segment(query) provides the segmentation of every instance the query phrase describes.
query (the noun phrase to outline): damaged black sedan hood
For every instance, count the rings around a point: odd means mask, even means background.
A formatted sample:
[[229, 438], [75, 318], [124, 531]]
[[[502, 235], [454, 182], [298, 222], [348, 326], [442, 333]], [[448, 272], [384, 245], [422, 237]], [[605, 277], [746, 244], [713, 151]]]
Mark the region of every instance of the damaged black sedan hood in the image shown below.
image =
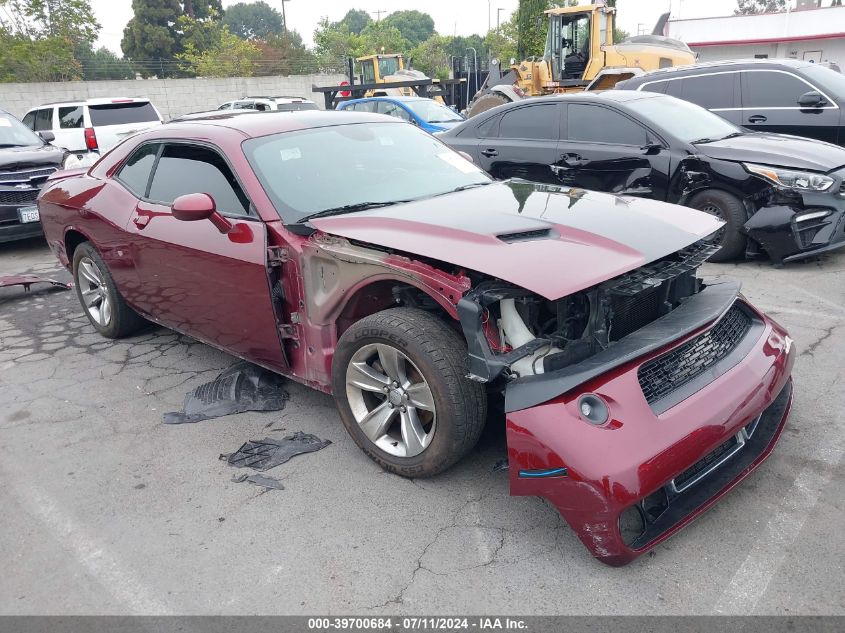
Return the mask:
[[845, 148], [816, 140], [787, 135], [760, 133], [750, 133], [717, 141], [696, 144], [695, 148], [700, 153], [711, 158], [730, 161], [755, 163], [794, 169], [802, 169], [826, 173], [833, 171], [845, 165]]

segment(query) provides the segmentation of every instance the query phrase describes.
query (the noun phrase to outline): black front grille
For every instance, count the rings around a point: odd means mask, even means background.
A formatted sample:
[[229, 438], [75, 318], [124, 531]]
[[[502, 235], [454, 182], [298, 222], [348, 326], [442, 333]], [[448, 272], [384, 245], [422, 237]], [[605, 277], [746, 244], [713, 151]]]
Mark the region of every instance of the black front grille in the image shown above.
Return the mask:
[[750, 330], [752, 324], [751, 317], [735, 303], [722, 318], [711, 329], [667, 354], [643, 364], [638, 371], [638, 379], [644, 395], [649, 404], [656, 402], [697, 377], [732, 351]]
[[36, 188], [31, 190], [10, 190], [0, 191], [0, 204], [8, 205], [19, 204], [34, 203], [39, 192]]
[[686, 487], [688, 483], [694, 480], [702, 473], [708, 470], [712, 466], [737, 447], [738, 439], [734, 436], [679, 475], [673, 481], [675, 487], [680, 490]]
[[44, 179], [58, 169], [55, 167], [49, 167], [47, 168], [41, 168], [25, 169], [0, 172], [0, 182], [27, 182], [31, 180], [37, 180]]
[[657, 287], [632, 296], [618, 295], [611, 295], [611, 305], [612, 315], [610, 333], [610, 341], [617, 341], [660, 317], [661, 297], [663, 293], [661, 287]]

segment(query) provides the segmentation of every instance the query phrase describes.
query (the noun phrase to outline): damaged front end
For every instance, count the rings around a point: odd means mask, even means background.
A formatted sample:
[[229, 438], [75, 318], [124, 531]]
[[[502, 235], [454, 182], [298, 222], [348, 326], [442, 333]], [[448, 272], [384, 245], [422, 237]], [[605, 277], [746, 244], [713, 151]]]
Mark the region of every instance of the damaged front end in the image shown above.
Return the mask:
[[744, 301], [736, 283], [703, 284], [696, 269], [713, 253], [713, 245], [705, 240], [588, 289], [551, 301], [503, 282], [486, 281], [476, 286], [457, 303], [461, 325], [468, 342], [470, 378], [499, 385], [504, 390], [511, 494], [542, 496], [554, 504], [594, 556], [611, 565], [624, 564], [656, 545], [704, 511], [767, 457], [781, 432], [791, 398], [790, 372], [793, 359], [790, 339], [784, 331]]

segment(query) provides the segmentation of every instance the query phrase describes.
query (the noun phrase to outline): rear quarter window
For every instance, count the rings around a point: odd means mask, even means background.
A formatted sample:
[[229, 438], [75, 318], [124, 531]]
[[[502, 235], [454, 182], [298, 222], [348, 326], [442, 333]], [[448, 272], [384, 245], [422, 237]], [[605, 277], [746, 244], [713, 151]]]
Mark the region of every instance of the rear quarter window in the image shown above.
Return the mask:
[[129, 103], [117, 103], [88, 106], [91, 122], [94, 127], [100, 126], [119, 125], [159, 121], [158, 115], [150, 102], [133, 102]]

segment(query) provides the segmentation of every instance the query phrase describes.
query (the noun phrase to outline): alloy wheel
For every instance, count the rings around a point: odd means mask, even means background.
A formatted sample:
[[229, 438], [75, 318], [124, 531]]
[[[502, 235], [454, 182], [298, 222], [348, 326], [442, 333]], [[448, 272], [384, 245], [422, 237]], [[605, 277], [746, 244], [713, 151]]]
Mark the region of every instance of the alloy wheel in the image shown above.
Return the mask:
[[348, 401], [353, 415], [361, 430], [373, 444], [388, 454], [398, 457], [413, 457], [422, 453], [430, 444], [435, 433], [436, 413], [433, 394], [427, 381], [417, 367], [402, 351], [387, 344], [375, 343], [366, 345], [355, 352], [348, 365], [346, 373], [346, 388]]
[[112, 307], [106, 284], [99, 269], [92, 259], [84, 257], [78, 262], [76, 282], [79, 288], [84, 308], [93, 321], [104, 327], [108, 326], [112, 317]]

